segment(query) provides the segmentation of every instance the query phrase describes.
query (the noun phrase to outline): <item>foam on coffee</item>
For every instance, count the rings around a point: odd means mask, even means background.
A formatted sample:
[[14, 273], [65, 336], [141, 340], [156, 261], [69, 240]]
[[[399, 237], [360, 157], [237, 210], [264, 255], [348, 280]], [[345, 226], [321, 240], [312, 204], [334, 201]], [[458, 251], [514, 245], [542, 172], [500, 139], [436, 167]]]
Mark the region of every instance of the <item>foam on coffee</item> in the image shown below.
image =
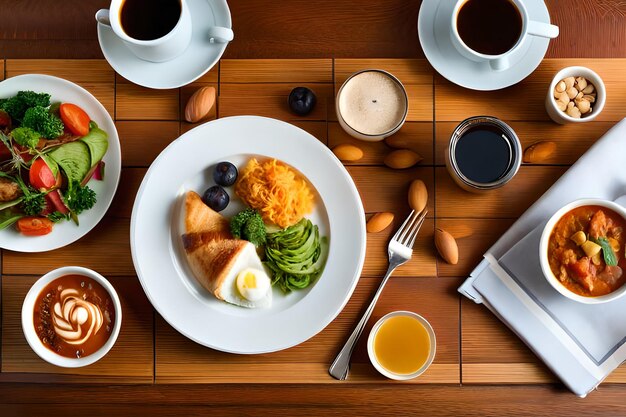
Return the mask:
[[407, 110], [407, 102], [405, 92], [400, 84], [384, 72], [376, 71], [365, 71], [354, 76], [345, 83], [338, 98], [339, 102], [338, 106], [340, 115], [346, 123], [355, 130], [366, 135], [380, 135], [391, 131], [401, 123]]

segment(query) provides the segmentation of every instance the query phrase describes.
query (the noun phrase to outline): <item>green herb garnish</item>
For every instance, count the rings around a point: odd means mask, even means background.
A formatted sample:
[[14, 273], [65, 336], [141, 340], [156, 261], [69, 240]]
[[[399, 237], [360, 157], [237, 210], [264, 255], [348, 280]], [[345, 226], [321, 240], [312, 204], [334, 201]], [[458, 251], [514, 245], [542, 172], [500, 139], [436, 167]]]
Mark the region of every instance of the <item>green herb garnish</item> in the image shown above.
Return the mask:
[[68, 207], [73, 213], [77, 215], [92, 208], [96, 202], [96, 192], [87, 186], [81, 186], [79, 181], [72, 180], [65, 195], [65, 201]]
[[591, 239], [596, 243], [601, 246], [605, 263], [609, 266], [617, 266], [617, 258], [610, 243], [606, 237], [599, 237], [596, 239]]

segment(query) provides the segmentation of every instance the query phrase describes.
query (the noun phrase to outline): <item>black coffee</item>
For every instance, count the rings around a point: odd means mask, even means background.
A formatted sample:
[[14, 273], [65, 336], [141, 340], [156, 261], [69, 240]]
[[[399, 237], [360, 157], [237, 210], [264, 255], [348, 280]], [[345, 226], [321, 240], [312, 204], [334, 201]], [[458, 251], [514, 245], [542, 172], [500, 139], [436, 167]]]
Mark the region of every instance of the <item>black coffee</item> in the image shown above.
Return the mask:
[[122, 5], [120, 12], [120, 19], [122, 28], [127, 35], [138, 40], [152, 40], [160, 38], [166, 35], [175, 27], [179, 20], [182, 8], [180, 0], [125, 0]]
[[512, 149], [508, 140], [503, 131], [494, 126], [486, 125], [478, 125], [467, 130], [458, 140], [455, 147], [455, 158], [459, 171], [467, 178], [475, 182], [484, 184], [496, 181], [504, 176], [510, 168], [512, 159]]
[[457, 30], [464, 43], [473, 50], [480, 53], [490, 55], [500, 55], [512, 49], [520, 38], [522, 29], [522, 20], [519, 10], [510, 0], [468, 0], [461, 7], [457, 17]]

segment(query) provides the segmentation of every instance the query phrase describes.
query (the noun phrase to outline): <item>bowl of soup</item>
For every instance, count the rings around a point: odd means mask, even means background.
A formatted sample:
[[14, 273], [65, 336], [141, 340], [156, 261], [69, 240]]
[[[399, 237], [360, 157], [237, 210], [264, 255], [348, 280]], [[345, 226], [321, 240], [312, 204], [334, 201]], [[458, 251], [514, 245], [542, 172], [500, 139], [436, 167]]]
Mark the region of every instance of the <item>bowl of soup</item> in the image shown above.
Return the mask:
[[74, 368], [89, 365], [104, 357], [114, 345], [121, 327], [122, 311], [119, 298], [114, 288], [103, 276], [92, 270], [76, 266], [69, 266], [56, 269], [47, 273], [34, 283], [25, 298], [22, 308], [22, 327], [26, 340], [35, 353], [44, 360], [56, 366]]
[[581, 199], [568, 204], [556, 212], [546, 224], [540, 240], [540, 261], [543, 272], [547, 280], [558, 292], [571, 299], [582, 303], [591, 304], [607, 302], [623, 296], [626, 291], [626, 251], [626, 209], [620, 205], [613, 202], [599, 199]]

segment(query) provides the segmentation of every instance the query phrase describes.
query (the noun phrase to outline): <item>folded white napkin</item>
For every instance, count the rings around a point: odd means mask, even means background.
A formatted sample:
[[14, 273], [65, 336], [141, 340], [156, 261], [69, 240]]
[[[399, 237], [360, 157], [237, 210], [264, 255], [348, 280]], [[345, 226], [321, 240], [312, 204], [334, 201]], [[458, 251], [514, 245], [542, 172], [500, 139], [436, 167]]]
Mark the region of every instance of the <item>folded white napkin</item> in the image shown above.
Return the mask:
[[[462, 294], [478, 303], [483, 303], [521, 338], [576, 395], [584, 397], [626, 359], [626, 297], [605, 304], [585, 305], [567, 299], [551, 287], [544, 278], [539, 263], [539, 240], [543, 226], [553, 213], [569, 202], [582, 198], [599, 198], [613, 200], [626, 194], [626, 118], [610, 130], [561, 177], [485, 254], [483, 260], [459, 289]], [[617, 202], [626, 205], [626, 198], [620, 198]]]

